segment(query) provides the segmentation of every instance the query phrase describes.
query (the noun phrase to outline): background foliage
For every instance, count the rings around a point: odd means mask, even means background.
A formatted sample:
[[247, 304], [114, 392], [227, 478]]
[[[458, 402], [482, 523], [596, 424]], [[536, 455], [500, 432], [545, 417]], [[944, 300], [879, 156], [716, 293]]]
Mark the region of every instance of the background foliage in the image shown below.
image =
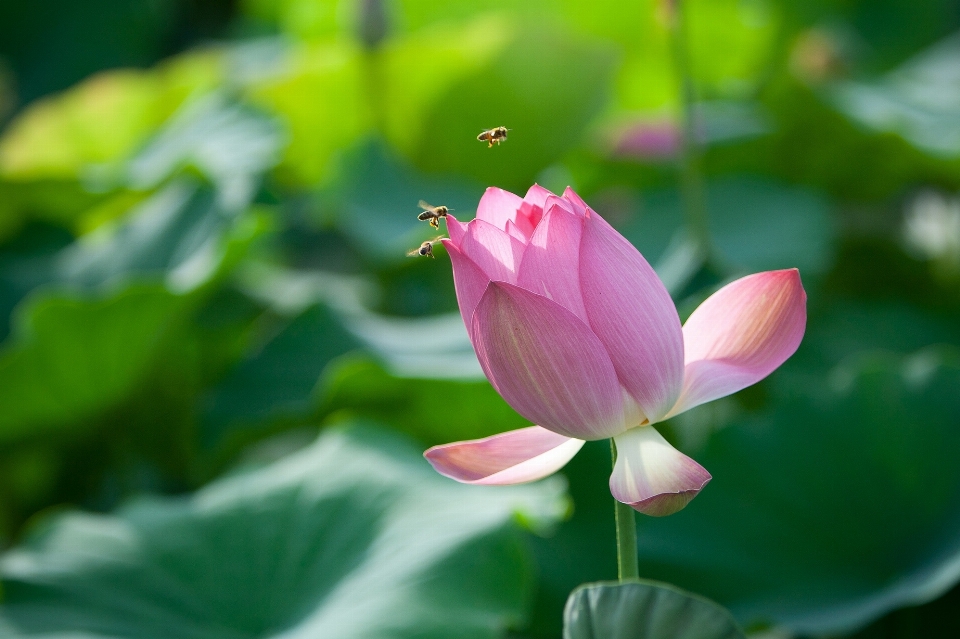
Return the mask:
[[[705, 263], [691, 256], [678, 181], [678, 74], [667, 33], [668, 2], [347, 0], [93, 0], [0, 4], [0, 548], [0, 631], [13, 637], [54, 637], [73, 631], [106, 637], [316, 636], [335, 628], [341, 637], [560, 637], [565, 598], [577, 585], [616, 576], [608, 450], [589, 443], [558, 479], [512, 490], [462, 487], [433, 474], [418, 453], [428, 445], [492, 434], [525, 424], [484, 381], [459, 319], [447, 260], [409, 260], [403, 254], [433, 234], [414, 218], [421, 197], [469, 219], [488, 184], [522, 192], [535, 181], [557, 191], [569, 184], [638, 246], [663, 277], [684, 315], [725, 281], [758, 270], [799, 266], [809, 297], [809, 329], [798, 354], [764, 383], [670, 421], [666, 436], [712, 471], [714, 481], [685, 511], [664, 520], [640, 519], [641, 574], [711, 598], [727, 607], [748, 631], [782, 636], [925, 637], [957, 633], [960, 568], [960, 78], [960, 10], [953, 1], [689, 0], [684, 4], [713, 253]], [[510, 141], [492, 151], [474, 139], [481, 128], [510, 126]]]

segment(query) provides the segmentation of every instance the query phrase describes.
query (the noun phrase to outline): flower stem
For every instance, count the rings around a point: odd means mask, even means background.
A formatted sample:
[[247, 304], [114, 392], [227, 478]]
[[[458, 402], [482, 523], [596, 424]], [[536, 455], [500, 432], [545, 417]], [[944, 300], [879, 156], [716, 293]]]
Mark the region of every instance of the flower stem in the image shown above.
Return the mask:
[[[618, 578], [621, 582], [639, 577], [635, 511], [629, 506], [614, 499], [615, 505], [616, 537], [617, 541], [618, 567]], [[611, 437], [610, 442], [612, 459], [615, 464], [617, 455], [615, 442]]]
[[675, 68], [679, 86], [680, 112], [682, 123], [680, 131], [680, 156], [681, 190], [688, 229], [701, 255], [706, 258], [710, 251], [710, 238], [700, 161], [700, 151], [697, 138], [696, 100], [686, 35], [686, 24], [683, 0], [670, 0], [669, 30]]

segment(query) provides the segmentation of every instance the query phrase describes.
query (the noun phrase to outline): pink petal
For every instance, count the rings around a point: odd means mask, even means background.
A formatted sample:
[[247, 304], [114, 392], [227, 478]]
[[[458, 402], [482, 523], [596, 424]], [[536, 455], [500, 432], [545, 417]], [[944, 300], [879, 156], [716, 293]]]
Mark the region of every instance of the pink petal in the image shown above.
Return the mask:
[[683, 383], [683, 341], [681, 325], [675, 306], [661, 281], [637, 249], [593, 211], [588, 211], [584, 221], [580, 252], [580, 279], [582, 295], [590, 326], [602, 342], [614, 365], [621, 383], [640, 405], [651, 423], [659, 421], [675, 403]]
[[558, 205], [553, 205], [534, 232], [525, 250], [518, 274], [517, 285], [528, 290], [548, 298], [564, 307], [586, 323], [587, 318], [580, 289], [579, 270], [579, 252], [583, 220]]
[[516, 219], [517, 212], [524, 200], [512, 193], [496, 187], [487, 188], [478, 205], [476, 219], [483, 220], [502, 230], [506, 229], [506, 221]]
[[469, 224], [460, 222], [452, 215], [448, 213], [448, 214], [445, 218], [447, 231], [449, 238], [454, 244], [458, 246], [460, 245], [467, 230]]
[[469, 335], [470, 333], [475, 309], [486, 289], [490, 279], [471, 259], [462, 253], [450, 239], [444, 239], [442, 242], [449, 255], [453, 269], [453, 274], [456, 294], [460, 311]]
[[554, 206], [559, 206], [570, 213], [579, 217], [583, 217], [585, 213], [585, 209], [582, 209], [566, 198], [558, 196], [550, 196], [544, 204], [544, 210], [548, 211]]
[[601, 439], [621, 433], [639, 417], [624, 396], [613, 366], [602, 345], [586, 324], [569, 311], [553, 301], [516, 286], [499, 282], [490, 282], [473, 316], [472, 340], [481, 365], [489, 380], [508, 403], [519, 413], [531, 421], [560, 434], [581, 439]]
[[535, 184], [529, 188], [523, 199], [525, 203], [527, 203], [539, 208], [543, 209], [547, 208], [544, 205], [548, 197], [556, 197], [552, 192], [538, 184]]
[[516, 283], [516, 275], [524, 248], [523, 243], [491, 224], [479, 219], [469, 222], [467, 231], [459, 245], [460, 250], [472, 260], [490, 279], [512, 283]]
[[529, 240], [529, 236], [523, 233], [519, 228], [512, 220], [507, 220], [505, 232], [525, 245]]
[[803, 337], [806, 321], [806, 295], [797, 269], [758, 273], [736, 280], [717, 291], [697, 308], [683, 327], [686, 365], [683, 390], [677, 404], [669, 414], [674, 415], [698, 405], [733, 393], [759, 381], [771, 373], [796, 351]]
[[585, 202], [572, 188], [568, 186], [563, 193], [563, 197], [575, 205], [575, 207], [580, 209], [585, 212], [590, 207]]
[[454, 443], [430, 448], [423, 454], [438, 473], [463, 483], [490, 485], [518, 484], [534, 481], [552, 474], [561, 468], [578, 452], [585, 442], [581, 440], [568, 438], [537, 426], [533, 426], [481, 439]]
[[713, 477], [695, 461], [676, 450], [651, 426], [640, 426], [615, 437], [617, 457], [610, 480], [610, 489], [615, 499], [630, 506], [639, 512], [654, 516], [663, 516], [675, 513], [686, 506]]
[[525, 236], [529, 237], [540, 222], [544, 214], [545, 210], [549, 208], [546, 203], [551, 198], [557, 198], [550, 191], [534, 183], [527, 192], [519, 209], [515, 219], [518, 226]]

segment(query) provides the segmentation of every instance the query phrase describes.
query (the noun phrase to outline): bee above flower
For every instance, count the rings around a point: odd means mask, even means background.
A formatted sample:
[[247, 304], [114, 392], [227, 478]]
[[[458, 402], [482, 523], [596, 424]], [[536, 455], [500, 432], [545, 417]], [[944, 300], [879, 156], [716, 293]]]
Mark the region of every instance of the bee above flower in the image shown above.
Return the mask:
[[649, 515], [668, 515], [684, 507], [712, 478], [703, 467], [671, 446], [652, 425], [696, 406], [727, 395], [760, 381], [791, 356], [804, 336], [807, 300], [797, 269], [756, 273], [728, 284], [704, 302], [683, 326], [666, 288], [640, 253], [569, 188], [559, 197], [535, 184], [523, 198], [497, 188], [488, 188], [479, 204], [476, 219], [464, 224], [447, 214], [448, 238], [442, 241], [451, 258], [459, 307], [478, 358], [487, 378], [510, 406], [536, 425], [486, 438], [434, 447], [424, 454], [439, 473], [468, 484], [510, 484], [534, 481], [557, 471], [573, 457], [586, 440], [614, 438], [618, 454], [609, 486], [615, 499]]

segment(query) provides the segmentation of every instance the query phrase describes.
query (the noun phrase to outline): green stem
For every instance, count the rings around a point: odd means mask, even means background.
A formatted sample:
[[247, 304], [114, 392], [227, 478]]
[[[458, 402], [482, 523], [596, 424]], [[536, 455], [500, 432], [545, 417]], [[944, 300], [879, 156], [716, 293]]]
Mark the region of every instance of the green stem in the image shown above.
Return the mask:
[[[618, 566], [618, 578], [621, 582], [639, 577], [635, 511], [629, 506], [614, 499], [615, 505], [616, 536], [617, 542]], [[617, 453], [614, 440], [610, 438], [612, 460], [615, 465]]]
[[708, 221], [700, 162], [700, 151], [697, 139], [697, 120], [695, 110], [696, 97], [688, 50], [686, 44], [686, 25], [683, 0], [672, 0], [672, 14], [670, 18], [670, 37], [679, 89], [681, 122], [680, 137], [680, 158], [681, 188], [686, 220], [689, 231], [701, 254], [706, 258], [710, 251], [710, 239]]

